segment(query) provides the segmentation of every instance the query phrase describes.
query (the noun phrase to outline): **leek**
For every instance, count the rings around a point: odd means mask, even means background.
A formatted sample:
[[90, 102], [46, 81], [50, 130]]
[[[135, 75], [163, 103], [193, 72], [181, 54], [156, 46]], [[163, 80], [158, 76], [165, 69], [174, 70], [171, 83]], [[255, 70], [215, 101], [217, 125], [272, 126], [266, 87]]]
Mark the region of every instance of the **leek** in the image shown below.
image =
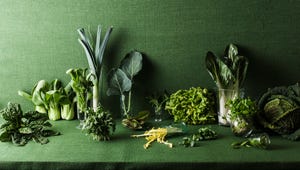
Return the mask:
[[99, 104], [100, 92], [101, 85], [102, 81], [102, 62], [105, 49], [110, 35], [112, 31], [112, 27], [108, 28], [108, 29], [102, 42], [101, 41], [101, 35], [102, 29], [100, 25], [98, 25], [97, 35], [96, 39], [96, 43], [94, 48], [90, 41], [90, 39], [86, 32], [84, 28], [80, 28], [77, 30], [80, 36], [78, 40], [79, 42], [82, 46], [85, 52], [89, 66], [91, 74], [93, 74], [90, 76], [92, 83], [93, 81], [93, 88], [92, 92], [93, 96], [93, 107], [94, 111], [96, 111]]

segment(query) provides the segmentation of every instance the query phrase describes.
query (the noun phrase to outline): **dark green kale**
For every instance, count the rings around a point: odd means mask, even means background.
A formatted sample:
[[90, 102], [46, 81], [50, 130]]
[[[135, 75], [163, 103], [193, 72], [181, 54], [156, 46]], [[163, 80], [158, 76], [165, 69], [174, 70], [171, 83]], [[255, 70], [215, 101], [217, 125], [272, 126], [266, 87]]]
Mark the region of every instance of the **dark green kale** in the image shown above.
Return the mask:
[[20, 105], [15, 103], [11, 103], [9, 102], [6, 108], [2, 109], [0, 113], [5, 121], [0, 127], [0, 142], [11, 142], [16, 145], [23, 146], [27, 144], [31, 140], [32, 140], [38, 143], [45, 144], [50, 141], [45, 137], [53, 136], [61, 134], [60, 133], [50, 129], [51, 125], [52, 126], [50, 122], [48, 122], [48, 115], [46, 114], [40, 113], [36, 111], [30, 111], [23, 113]]

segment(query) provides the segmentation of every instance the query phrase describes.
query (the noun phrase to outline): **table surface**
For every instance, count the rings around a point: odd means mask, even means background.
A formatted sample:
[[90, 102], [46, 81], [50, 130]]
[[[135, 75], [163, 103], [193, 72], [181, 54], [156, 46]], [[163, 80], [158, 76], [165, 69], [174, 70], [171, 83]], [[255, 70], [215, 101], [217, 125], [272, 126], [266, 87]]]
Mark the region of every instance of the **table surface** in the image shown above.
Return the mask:
[[[58, 121], [50, 121], [53, 125], [53, 129], [57, 130], [63, 134], [58, 136], [49, 137], [50, 143], [43, 145], [31, 141], [26, 146], [20, 147], [14, 145], [10, 143], [0, 143], [0, 169], [42, 169], [75, 169], [171, 169], [198, 169], [202, 168], [209, 169], [234, 169], [238, 168], [249, 169], [300, 169], [300, 143], [286, 140], [278, 136], [271, 136], [271, 144], [268, 150], [253, 148], [249, 148], [233, 149], [230, 143], [243, 140], [243, 138], [235, 137], [232, 133], [229, 127], [225, 127], [217, 125], [207, 125], [218, 133], [218, 139], [207, 141], [200, 141], [198, 147], [185, 147], [178, 144], [184, 136], [189, 136], [202, 126], [188, 126], [188, 134], [177, 136], [166, 137], [168, 141], [174, 144], [174, 148], [170, 148], [165, 145], [155, 142], [147, 149], [142, 148], [146, 142], [145, 138], [131, 138], [130, 135], [135, 134], [141, 134], [145, 131], [133, 131], [123, 127], [117, 120], [117, 127], [110, 141], [98, 142], [93, 140], [79, 129], [75, 127], [80, 123], [76, 120], [71, 121], [62, 120]], [[158, 126], [165, 126], [169, 122], [163, 122]]]

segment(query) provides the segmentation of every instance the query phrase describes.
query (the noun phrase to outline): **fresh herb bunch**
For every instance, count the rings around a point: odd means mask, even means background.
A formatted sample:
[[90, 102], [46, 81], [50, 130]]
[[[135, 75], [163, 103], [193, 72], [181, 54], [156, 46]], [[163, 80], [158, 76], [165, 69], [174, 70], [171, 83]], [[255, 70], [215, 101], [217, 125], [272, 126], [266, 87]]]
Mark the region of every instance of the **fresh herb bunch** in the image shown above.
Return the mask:
[[178, 144], [185, 146], [186, 147], [193, 147], [197, 146], [197, 142], [199, 141], [208, 140], [216, 139], [217, 137], [217, 133], [213, 130], [207, 127], [202, 127], [204, 128], [199, 128], [197, 133], [194, 134], [190, 137], [184, 137], [182, 141]]
[[216, 114], [214, 110], [214, 101], [213, 94], [210, 92], [205, 88], [197, 87], [198, 88], [193, 87], [187, 90], [179, 90], [171, 95], [169, 99], [166, 104], [165, 108], [170, 114], [174, 116], [174, 121], [177, 122], [182, 121], [188, 124], [192, 124], [194, 125], [199, 124], [203, 124], [214, 123], [216, 120]]
[[0, 141], [5, 142], [11, 142], [16, 145], [23, 146], [27, 144], [31, 139], [37, 143], [45, 144], [50, 141], [45, 137], [53, 136], [61, 134], [48, 128], [52, 126], [50, 122], [48, 122], [48, 115], [40, 113], [36, 111], [31, 111], [24, 113], [23, 112], [20, 105], [15, 103], [11, 103], [9, 102], [6, 108], [0, 111], [0, 113], [5, 121], [5, 123], [1, 125], [0, 130]]
[[89, 108], [87, 109], [86, 114], [86, 118], [83, 123], [83, 127], [82, 130], [86, 131], [86, 134], [91, 136], [93, 140], [100, 141], [105, 141], [110, 140], [110, 135], [111, 137], [112, 132], [114, 132], [116, 127], [115, 123], [113, 120], [112, 116], [109, 112], [104, 110], [104, 109], [100, 104], [95, 112], [92, 108]]
[[233, 120], [240, 116], [244, 117], [245, 118], [253, 118], [253, 117], [258, 111], [258, 107], [255, 101], [251, 100], [248, 96], [248, 98], [238, 98], [231, 100], [227, 101], [226, 106], [226, 107], [230, 108], [231, 113], [230, 114], [230, 118]]
[[155, 93], [147, 97], [147, 98], [149, 101], [149, 102], [155, 110], [155, 112], [158, 112], [165, 108], [165, 105], [168, 100], [170, 95], [166, 92], [166, 91], [162, 94]]

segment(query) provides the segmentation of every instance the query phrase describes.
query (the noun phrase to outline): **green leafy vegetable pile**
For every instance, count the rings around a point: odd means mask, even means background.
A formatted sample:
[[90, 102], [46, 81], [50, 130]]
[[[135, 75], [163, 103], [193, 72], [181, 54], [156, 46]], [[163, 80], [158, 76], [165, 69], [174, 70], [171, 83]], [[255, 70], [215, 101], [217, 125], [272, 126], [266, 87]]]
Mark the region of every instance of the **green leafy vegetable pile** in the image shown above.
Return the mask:
[[299, 83], [289, 86], [280, 86], [272, 88], [262, 95], [258, 103], [259, 108], [263, 111], [258, 115], [259, 121], [264, 127], [282, 135], [288, 135], [295, 132], [296, 130], [300, 128], [300, 88]]
[[104, 110], [104, 109], [100, 104], [95, 112], [92, 108], [88, 108], [86, 112], [86, 119], [84, 120], [82, 130], [86, 131], [86, 134], [91, 136], [93, 140], [100, 141], [105, 141], [110, 140], [111, 133], [115, 131], [115, 123], [113, 120], [112, 116], [109, 112]]
[[36, 83], [33, 88], [31, 94], [28, 93], [24, 91], [19, 90], [18, 93], [21, 96], [30, 101], [34, 104], [35, 108], [36, 111], [47, 114], [50, 120], [58, 120], [61, 118], [68, 120], [70, 120], [74, 118], [74, 108], [75, 102], [74, 100], [75, 94], [69, 85], [65, 87], [63, 87], [62, 83], [60, 80], [56, 79], [49, 83], [45, 80], [41, 80]]
[[182, 142], [178, 144], [185, 146], [186, 147], [194, 147], [196, 146], [198, 141], [209, 140], [216, 139], [217, 137], [217, 133], [213, 130], [207, 127], [203, 127], [198, 129], [198, 133], [194, 134], [190, 137], [184, 137]]
[[207, 88], [196, 87], [198, 88], [193, 87], [187, 90], [179, 90], [171, 95], [169, 99], [166, 104], [165, 109], [174, 117], [174, 121], [177, 122], [182, 121], [188, 124], [196, 125], [199, 124], [203, 124], [214, 123], [216, 120], [216, 114], [214, 110], [214, 101], [213, 94], [206, 89]]
[[16, 145], [21, 146], [26, 145], [31, 139], [38, 143], [45, 144], [50, 141], [45, 137], [53, 136], [61, 134], [53, 130], [49, 129], [52, 125], [47, 121], [48, 119], [47, 115], [40, 113], [36, 111], [31, 111], [24, 113], [21, 109], [21, 105], [13, 103], [8, 103], [7, 107], [0, 111], [2, 116], [5, 121], [0, 128], [0, 142], [11, 142]]

